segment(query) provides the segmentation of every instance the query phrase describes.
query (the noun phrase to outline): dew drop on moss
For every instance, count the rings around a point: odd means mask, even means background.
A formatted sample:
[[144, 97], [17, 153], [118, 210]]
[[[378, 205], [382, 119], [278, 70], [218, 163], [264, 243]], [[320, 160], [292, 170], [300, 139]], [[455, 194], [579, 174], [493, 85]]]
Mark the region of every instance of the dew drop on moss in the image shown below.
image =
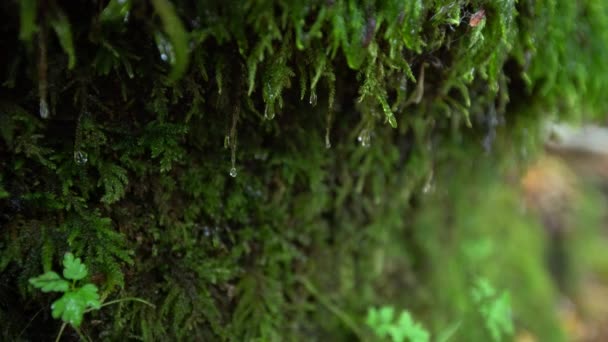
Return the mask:
[[311, 93], [309, 100], [310, 105], [315, 106], [316, 106], [317, 102], [317, 95], [315, 91], [313, 90]]
[[369, 147], [371, 143], [371, 139], [369, 130], [365, 129], [363, 129], [359, 135], [357, 139], [359, 143], [360, 143], [362, 147]]
[[224, 142], [224, 148], [226, 148], [226, 149], [230, 147], [231, 146], [231, 142], [230, 137], [227, 133], [227, 135], [225, 135]]
[[175, 53], [172, 45], [170, 41], [161, 33], [157, 32], [155, 36], [156, 40], [156, 44], [159, 51], [161, 60], [169, 63], [172, 65], [174, 65], [176, 61]]
[[431, 170], [423, 187], [422, 191], [424, 194], [428, 194], [433, 192], [435, 188], [434, 179], [434, 174], [432, 170]]
[[272, 104], [271, 105], [267, 104], [265, 108], [264, 117], [266, 120], [270, 120], [274, 118], [275, 113], [274, 112], [274, 108]]
[[47, 102], [45, 99], [41, 99], [40, 102], [39, 113], [41, 118], [43, 119], [47, 119], [49, 116], [49, 110]]
[[87, 163], [88, 159], [88, 156], [86, 152], [79, 150], [78, 150], [74, 152], [74, 159], [75, 163], [79, 165], [83, 165]]

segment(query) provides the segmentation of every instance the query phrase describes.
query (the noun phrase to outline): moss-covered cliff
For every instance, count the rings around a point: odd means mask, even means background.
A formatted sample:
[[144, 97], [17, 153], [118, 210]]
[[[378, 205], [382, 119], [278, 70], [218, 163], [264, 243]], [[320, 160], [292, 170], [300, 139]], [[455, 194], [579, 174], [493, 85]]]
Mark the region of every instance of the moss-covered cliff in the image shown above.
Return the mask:
[[556, 116], [577, 118], [603, 115], [607, 103], [600, 97], [608, 82], [608, 4], [601, 0], [503, 1], [434, 0], [378, 1], [256, 1], [114, 0], [109, 1], [13, 0], [0, 2], [0, 225], [0, 316], [4, 341], [53, 339], [61, 324], [49, 317], [53, 295], [36, 292], [27, 279], [58, 267], [64, 252], [71, 251], [90, 266], [90, 280], [100, 287], [103, 298], [141, 297], [157, 305], [155, 309], [129, 301], [89, 314], [80, 329], [95, 340], [208, 340], [259, 341], [373, 339], [372, 333], [362, 324], [369, 307], [385, 304], [406, 308], [434, 334], [461, 322], [453, 340], [486, 341], [491, 336], [470, 294], [477, 278], [488, 279], [497, 289], [510, 291], [516, 331], [529, 331], [544, 342], [562, 339], [553, 312], [553, 289], [543, 263], [542, 234], [516, 217], [501, 218], [487, 213], [516, 209], [515, 196], [494, 183], [507, 161], [523, 159], [536, 148], [542, 121]]

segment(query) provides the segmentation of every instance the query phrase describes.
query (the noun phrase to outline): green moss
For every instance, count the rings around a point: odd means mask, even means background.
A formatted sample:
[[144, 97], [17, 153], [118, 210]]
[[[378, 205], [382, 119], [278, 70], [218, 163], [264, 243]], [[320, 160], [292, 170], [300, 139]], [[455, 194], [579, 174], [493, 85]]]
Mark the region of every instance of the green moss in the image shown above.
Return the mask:
[[[33, 320], [22, 336], [36, 340], [35, 330], [53, 336], [59, 324], [37, 313], [52, 300], [29, 289], [27, 279], [51, 268], [67, 250], [82, 258], [104, 295], [141, 297], [158, 305], [158, 311], [126, 302], [91, 315], [95, 323], [83, 321], [82, 332], [99, 339], [188, 340], [347, 340], [368, 337], [369, 331], [352, 331], [363, 322], [369, 306], [386, 304], [403, 305], [438, 329], [473, 316], [466, 327], [481, 323], [469, 309], [467, 274], [453, 270], [442, 273], [434, 265], [449, 257], [454, 267], [465, 267], [510, 290], [518, 325], [549, 341], [559, 337], [552, 311], [528, 307], [530, 301], [547, 308], [555, 297], [538, 254], [543, 240], [516, 217], [511, 230], [497, 227], [492, 220], [460, 202], [470, 196], [469, 188], [458, 188], [427, 202], [425, 192], [455, 179], [495, 179], [503, 170], [495, 165], [519, 159], [538, 144], [538, 130], [548, 114], [568, 118], [592, 117], [605, 110], [600, 95], [606, 85], [605, 70], [607, 6], [600, 1], [352, 1], [258, 1], [252, 2], [110, 1], [95, 6], [57, 1], [6, 1], [1, 4], [0, 47], [5, 52], [0, 63], [0, 229], [0, 318], [7, 324], [2, 336], [11, 341]], [[508, 242], [504, 253], [472, 261], [462, 251], [470, 243], [504, 241]], [[514, 210], [513, 196], [494, 188], [482, 211]], [[482, 164], [473, 164], [483, 153], [481, 146], [497, 156]], [[468, 25], [472, 15], [483, 9], [486, 16], [476, 25]], [[492, 271], [496, 263], [513, 270], [502, 275]], [[443, 225], [439, 211], [459, 219]], [[452, 177], [453, 164], [460, 167], [460, 178]], [[487, 331], [469, 338], [487, 338]], [[517, 290], [514, 278], [526, 286]], [[529, 252], [515, 247], [527, 243]], [[444, 238], [451, 231], [457, 239]]]

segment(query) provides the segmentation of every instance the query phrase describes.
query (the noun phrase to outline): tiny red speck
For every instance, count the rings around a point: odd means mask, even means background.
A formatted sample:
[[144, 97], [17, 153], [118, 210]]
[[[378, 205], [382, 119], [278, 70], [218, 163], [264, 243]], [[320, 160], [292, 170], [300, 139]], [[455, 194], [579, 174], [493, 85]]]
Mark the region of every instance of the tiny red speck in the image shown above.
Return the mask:
[[469, 20], [469, 24], [471, 27], [475, 27], [478, 26], [481, 21], [485, 18], [485, 11], [483, 8], [472, 15], [470, 21]]

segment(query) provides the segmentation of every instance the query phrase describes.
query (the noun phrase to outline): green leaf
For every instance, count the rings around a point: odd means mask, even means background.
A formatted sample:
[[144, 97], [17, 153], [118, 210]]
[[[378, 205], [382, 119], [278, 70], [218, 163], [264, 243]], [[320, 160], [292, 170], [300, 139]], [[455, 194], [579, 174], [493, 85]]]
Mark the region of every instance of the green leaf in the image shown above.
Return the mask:
[[503, 336], [512, 334], [514, 329], [512, 319], [510, 299], [509, 293], [505, 291], [499, 295], [493, 286], [484, 278], [479, 278], [472, 291], [472, 297], [479, 307], [479, 310], [483, 317], [486, 327], [489, 330], [494, 341], [500, 341]]
[[394, 309], [391, 307], [384, 307], [379, 310], [379, 315], [380, 322], [388, 323], [392, 321], [394, 316]]
[[132, 0], [111, 0], [101, 13], [99, 18], [100, 22], [113, 22], [118, 20], [123, 21], [128, 15], [132, 5]]
[[87, 308], [100, 309], [101, 305], [99, 297], [98, 289], [95, 285], [91, 284], [87, 284], [82, 287], [76, 291], [76, 292], [79, 297], [85, 304]]
[[43, 274], [37, 277], [29, 279], [30, 284], [44, 292], [65, 292], [69, 290], [69, 283], [65, 280], [60, 277], [57, 273], [51, 271]]
[[79, 296], [77, 292], [69, 292], [64, 294], [61, 298], [54, 302], [51, 307], [52, 309], [52, 314], [53, 318], [61, 318], [65, 322], [77, 327], [81, 324], [84, 312], [86, 308], [86, 304], [84, 300]]
[[54, 8], [56, 9], [51, 17], [50, 23], [54, 30], [64, 51], [68, 56], [68, 68], [71, 69], [75, 66], [76, 59], [70, 22], [69, 22], [68, 18], [62, 10], [58, 8]]
[[172, 70], [169, 76], [169, 81], [173, 82], [182, 77], [188, 66], [189, 55], [188, 48], [188, 35], [172, 4], [167, 0], [152, 0], [152, 3], [163, 24], [164, 30], [168, 37], [169, 38], [170, 46], [163, 46], [164, 49], [170, 49], [172, 54], [174, 57], [170, 61], [172, 65]]
[[87, 276], [88, 271], [86, 266], [81, 262], [80, 258], [75, 258], [72, 253], [66, 253], [63, 261], [64, 269], [63, 274], [65, 278], [74, 280], [78, 280], [82, 279]]
[[492, 301], [482, 312], [485, 317], [487, 325], [495, 341], [500, 341], [502, 336], [512, 334], [514, 330], [511, 315], [511, 311], [510, 298], [509, 294], [505, 292], [499, 297]]
[[92, 284], [86, 284], [86, 285], [73, 292], [67, 292], [59, 299], [52, 304], [52, 316], [55, 318], [60, 318], [65, 322], [77, 327], [81, 324], [85, 312], [88, 308], [99, 309], [101, 305], [99, 298], [98, 290], [96, 286]]
[[371, 308], [368, 312], [366, 323], [371, 327], [376, 335], [380, 338], [390, 337], [391, 341], [396, 342], [401, 342], [406, 340], [414, 342], [428, 342], [430, 338], [430, 334], [421, 324], [414, 322], [409, 312], [405, 310], [401, 312], [398, 321], [394, 323], [395, 311], [392, 307], [385, 306], [379, 309]]
[[374, 331], [377, 336], [383, 338], [389, 335], [392, 327], [392, 323], [394, 316], [394, 308], [386, 306], [379, 309], [374, 308], [370, 308], [367, 318], [366, 322], [370, 328]]
[[27, 42], [31, 41], [33, 34], [37, 31], [36, 20], [37, 6], [38, 0], [19, 0], [20, 8], [20, 31], [19, 38], [23, 41]]
[[472, 294], [475, 301], [480, 302], [485, 299], [494, 296], [496, 293], [496, 291], [486, 278], [479, 278], [476, 283], [474, 288], [472, 290]]
[[[403, 311], [400, 316], [396, 328], [391, 330], [391, 336], [393, 337], [393, 341], [403, 341], [406, 336], [410, 341], [415, 342], [428, 342], [430, 338], [430, 335], [426, 329], [420, 324], [413, 321], [409, 312]], [[395, 333], [398, 331], [398, 334]]]

